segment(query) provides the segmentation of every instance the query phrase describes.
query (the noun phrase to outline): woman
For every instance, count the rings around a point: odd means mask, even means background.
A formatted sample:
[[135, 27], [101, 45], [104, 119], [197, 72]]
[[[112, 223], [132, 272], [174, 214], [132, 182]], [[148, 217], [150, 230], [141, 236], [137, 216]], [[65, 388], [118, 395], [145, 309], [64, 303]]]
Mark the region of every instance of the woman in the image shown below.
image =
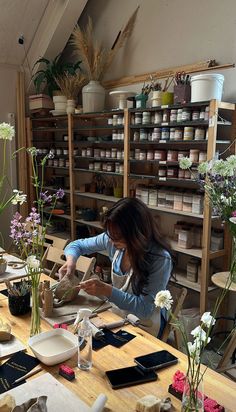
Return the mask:
[[97, 236], [72, 242], [65, 248], [66, 262], [59, 271], [60, 277], [74, 272], [77, 259], [81, 255], [107, 250], [112, 263], [111, 270], [112, 284], [107, 284], [97, 279], [90, 279], [80, 283], [79, 288], [84, 290], [89, 294], [97, 296], [105, 296], [116, 308], [116, 312], [123, 317], [130, 313], [136, 315], [141, 321], [141, 326], [157, 337], [160, 325], [160, 314], [154, 304], [155, 296], [157, 292], [166, 288], [172, 269], [172, 261], [169, 249], [159, 232], [157, 224], [151, 212], [143, 202], [135, 198], [124, 198], [117, 202], [104, 216], [104, 226], [105, 232]]

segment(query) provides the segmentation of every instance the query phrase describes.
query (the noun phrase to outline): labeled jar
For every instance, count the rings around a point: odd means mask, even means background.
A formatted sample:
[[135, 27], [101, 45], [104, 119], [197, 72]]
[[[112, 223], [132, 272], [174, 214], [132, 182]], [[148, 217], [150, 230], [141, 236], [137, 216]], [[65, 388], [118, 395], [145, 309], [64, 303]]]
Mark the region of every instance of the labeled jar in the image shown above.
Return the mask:
[[64, 158], [59, 158], [59, 162], [58, 163], [59, 167], [64, 167], [65, 163], [64, 162]]
[[194, 134], [194, 128], [192, 127], [184, 127], [184, 133], [183, 140], [193, 140]]
[[87, 155], [87, 149], [85, 148], [84, 147], [81, 151], [81, 155], [82, 157], [86, 157]]
[[199, 153], [199, 163], [205, 162], [207, 159], [207, 152], [201, 151]]
[[135, 160], [139, 160], [140, 158], [140, 149], [135, 149], [134, 156]]
[[117, 158], [117, 148], [112, 148], [111, 151], [111, 158], [114, 158], [112, 159]]
[[124, 123], [124, 117], [122, 115], [118, 115], [117, 122], [118, 125], [123, 125]]
[[152, 134], [152, 141], [157, 141], [161, 139], [161, 128], [154, 128]]
[[205, 129], [201, 127], [197, 127], [196, 129], [195, 127], [194, 140], [204, 140], [205, 138]]
[[170, 118], [170, 113], [168, 109], [165, 109], [163, 112], [163, 117], [162, 122], [164, 123], [168, 123]]
[[70, 161], [69, 163], [69, 159], [66, 159], [65, 166], [65, 167], [69, 167]]
[[182, 229], [179, 231], [178, 238], [178, 246], [187, 249], [192, 247], [192, 234], [190, 228], [185, 228], [187, 229]]
[[146, 160], [147, 159], [147, 155], [145, 150], [140, 150], [139, 159], [140, 160]]
[[115, 164], [115, 173], [120, 173], [120, 164], [121, 163], [117, 162]]
[[124, 165], [122, 164], [120, 164], [119, 171], [120, 173], [124, 173]]
[[171, 109], [170, 114], [170, 122], [177, 122], [177, 109]]
[[124, 132], [123, 131], [119, 131], [118, 134], [118, 140], [119, 140], [123, 141], [124, 139]]
[[207, 121], [209, 120], [209, 111], [210, 109], [208, 105], [205, 109], [205, 111], [204, 120]]
[[61, 155], [62, 153], [62, 149], [58, 148], [56, 150], [56, 155]]
[[93, 149], [89, 147], [89, 148], [86, 149], [86, 156], [88, 157], [92, 157], [93, 155]]
[[59, 163], [58, 159], [54, 159], [53, 161], [53, 165], [54, 167], [58, 167]]
[[101, 149], [100, 152], [100, 156], [101, 158], [105, 158], [106, 157], [106, 153], [105, 149]]
[[183, 179], [185, 178], [184, 174], [185, 175], [184, 171], [185, 172], [184, 170], [179, 168], [178, 171], [178, 177], [179, 179]]
[[117, 149], [117, 159], [122, 159], [122, 150]]
[[155, 124], [159, 124], [162, 123], [163, 119], [162, 113], [161, 111], [157, 111], [156, 113], [155, 111], [154, 118], [154, 122]]
[[170, 140], [175, 140], [175, 128], [170, 128]]
[[111, 158], [111, 150], [110, 149], [106, 149], [105, 153], [105, 157], [107, 158]]
[[53, 159], [48, 159], [48, 166], [53, 166]]
[[184, 170], [184, 179], [191, 179], [191, 174], [190, 170]]
[[117, 132], [118, 131], [114, 130], [112, 132], [112, 140], [118, 140]]
[[113, 172], [114, 170], [114, 164], [111, 162], [107, 162], [106, 166], [107, 170], [107, 172]]
[[193, 163], [197, 163], [199, 160], [199, 150], [195, 149], [191, 149], [189, 154], [189, 158]]
[[63, 155], [68, 155], [69, 152], [68, 149], [63, 149]]
[[154, 158], [155, 160], [164, 161], [166, 160], [167, 154], [165, 150], [155, 150], [154, 153]]
[[148, 202], [149, 206], [156, 206], [157, 204], [157, 190], [149, 189], [149, 200]]
[[94, 170], [94, 163], [93, 162], [89, 162], [89, 170]]
[[183, 108], [182, 111], [182, 121], [190, 121], [191, 117], [191, 110], [187, 108]]
[[167, 161], [173, 162], [177, 161], [178, 156], [178, 152], [174, 150], [168, 150], [167, 153]]
[[136, 142], [140, 140], [140, 135], [139, 131], [135, 131], [133, 135], [133, 141], [137, 141]]
[[102, 171], [107, 171], [107, 163], [103, 162], [102, 165]]
[[100, 171], [101, 169], [101, 162], [94, 162], [94, 170], [96, 171]]
[[137, 112], [135, 113], [134, 124], [139, 125], [137, 124], [142, 124], [142, 114], [141, 112]]
[[154, 158], [154, 151], [152, 150], [148, 150], [147, 153], [147, 160], [153, 160]]
[[192, 115], [192, 121], [198, 121], [200, 117], [200, 111], [198, 110], [193, 110]]
[[177, 178], [178, 174], [178, 169], [174, 167], [168, 167], [167, 170], [167, 177], [170, 178]]
[[118, 115], [115, 115], [114, 113], [113, 118], [113, 124], [112, 122], [113, 126], [117, 126], [118, 122]]
[[146, 111], [143, 112], [142, 120], [142, 124], [149, 124], [151, 121], [151, 113]]
[[140, 141], [143, 141], [148, 139], [148, 135], [146, 129], [140, 129]]
[[183, 140], [183, 129], [181, 128], [175, 128], [175, 131], [174, 140], [180, 141], [178, 140]]
[[100, 157], [100, 149], [96, 148], [94, 150], [94, 157], [97, 157], [95, 158]]
[[167, 128], [162, 128], [161, 131], [161, 140], [169, 140], [170, 134], [169, 129]]
[[199, 120], [205, 120], [205, 106], [203, 107], [201, 107], [200, 111]]
[[180, 151], [178, 152], [178, 156], [177, 160], [179, 161], [184, 157], [188, 157], [188, 153], [189, 155], [188, 151]]
[[161, 177], [166, 177], [166, 168], [164, 168], [160, 167], [158, 170], [158, 176]]
[[113, 118], [112, 117], [107, 119], [108, 121], [108, 125], [113, 125]]
[[182, 122], [182, 109], [181, 108], [177, 110], [177, 122]]

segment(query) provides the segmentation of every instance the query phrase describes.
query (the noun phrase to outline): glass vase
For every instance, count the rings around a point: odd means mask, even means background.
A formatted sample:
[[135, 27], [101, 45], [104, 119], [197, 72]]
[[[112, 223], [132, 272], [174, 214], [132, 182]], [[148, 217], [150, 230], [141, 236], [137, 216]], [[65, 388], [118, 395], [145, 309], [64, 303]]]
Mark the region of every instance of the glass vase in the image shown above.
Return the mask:
[[41, 320], [40, 316], [39, 299], [39, 291], [40, 275], [38, 272], [37, 274], [33, 274], [31, 277], [32, 286], [31, 287], [32, 306], [31, 315], [31, 321], [30, 336], [33, 336], [40, 333], [41, 331]]
[[190, 374], [186, 375], [184, 389], [182, 399], [182, 405], [181, 412], [204, 412], [204, 401], [203, 382], [203, 378], [201, 374], [197, 373], [188, 373]]

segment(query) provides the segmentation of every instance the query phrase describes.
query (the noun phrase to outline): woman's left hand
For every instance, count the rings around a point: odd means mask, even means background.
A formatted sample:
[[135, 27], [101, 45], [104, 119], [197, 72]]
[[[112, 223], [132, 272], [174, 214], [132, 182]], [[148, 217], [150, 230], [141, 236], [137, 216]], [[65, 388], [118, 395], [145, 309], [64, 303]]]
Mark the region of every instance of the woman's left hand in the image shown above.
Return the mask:
[[93, 278], [86, 281], [80, 283], [77, 287], [78, 289], [82, 289], [86, 291], [88, 294], [96, 296], [103, 296], [110, 297], [112, 293], [112, 286], [101, 281], [97, 279], [93, 279]]

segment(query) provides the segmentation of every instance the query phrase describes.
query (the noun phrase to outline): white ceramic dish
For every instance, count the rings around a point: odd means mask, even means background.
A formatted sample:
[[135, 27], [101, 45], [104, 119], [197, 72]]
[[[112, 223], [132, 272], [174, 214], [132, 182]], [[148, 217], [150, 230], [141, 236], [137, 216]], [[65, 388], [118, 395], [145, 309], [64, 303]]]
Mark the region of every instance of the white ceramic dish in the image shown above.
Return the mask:
[[53, 116], [67, 115], [66, 114], [66, 113], [63, 109], [62, 111], [60, 110], [50, 110], [50, 114], [51, 112]]
[[40, 361], [46, 365], [55, 365], [59, 363], [63, 362], [71, 357], [76, 354], [78, 347], [78, 340], [76, 336], [70, 332], [64, 329], [59, 328], [44, 332], [39, 334], [32, 337], [28, 340], [28, 344], [31, 349], [35, 355]]

